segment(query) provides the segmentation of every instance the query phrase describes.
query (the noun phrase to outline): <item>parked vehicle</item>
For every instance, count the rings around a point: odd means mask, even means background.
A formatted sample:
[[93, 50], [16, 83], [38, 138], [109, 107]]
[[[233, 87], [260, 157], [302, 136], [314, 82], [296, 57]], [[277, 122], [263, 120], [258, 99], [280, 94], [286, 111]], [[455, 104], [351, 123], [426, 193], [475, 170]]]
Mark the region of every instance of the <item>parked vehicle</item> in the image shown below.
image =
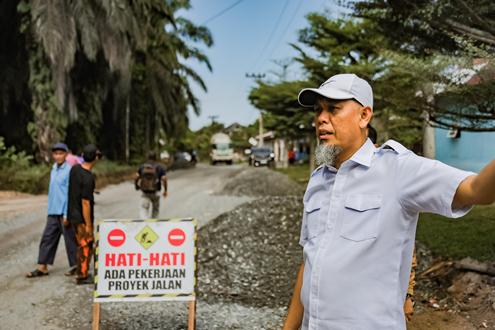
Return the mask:
[[184, 151], [178, 151], [174, 153], [173, 157], [173, 161], [170, 167], [172, 169], [182, 169], [194, 167], [196, 164], [196, 159], [190, 152]]
[[216, 163], [220, 162], [224, 162], [230, 165], [233, 163], [234, 154], [234, 150], [231, 146], [231, 141], [230, 137], [226, 134], [222, 133], [215, 133], [211, 138], [210, 143], [211, 147], [210, 156], [211, 164], [215, 165]]
[[274, 158], [275, 156], [272, 150], [268, 148], [251, 148], [251, 151], [249, 161], [249, 165], [257, 167], [260, 166], [273, 166], [274, 164]]

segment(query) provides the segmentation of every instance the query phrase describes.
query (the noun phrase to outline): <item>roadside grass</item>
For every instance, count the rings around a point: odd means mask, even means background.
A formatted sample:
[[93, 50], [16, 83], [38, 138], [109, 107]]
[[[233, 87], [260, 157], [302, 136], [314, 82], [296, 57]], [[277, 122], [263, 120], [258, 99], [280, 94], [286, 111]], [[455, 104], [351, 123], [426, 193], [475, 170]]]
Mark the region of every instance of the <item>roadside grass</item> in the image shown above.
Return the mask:
[[138, 166], [131, 165], [123, 163], [116, 162], [104, 159], [98, 162], [97, 162], [93, 170], [96, 178], [96, 183], [97, 189], [100, 189], [107, 185], [112, 184], [116, 184], [121, 182], [132, 178], [133, 173], [137, 171]]
[[488, 206], [476, 206], [469, 214], [462, 218], [458, 219], [450, 219], [440, 216], [432, 214], [421, 214], [417, 230], [417, 240], [425, 244], [434, 254], [449, 258], [458, 259], [466, 257], [470, 257], [482, 261], [495, 261], [495, 204]]
[[46, 193], [49, 181], [50, 171], [50, 166], [46, 165], [35, 165], [28, 167], [18, 167], [12, 166], [0, 168], [0, 190], [9, 190], [33, 194], [37, 194]]
[[[26, 167], [18, 167], [12, 166], [0, 168], [0, 190], [9, 190], [33, 194], [42, 194], [47, 193], [50, 175], [51, 165], [33, 165]], [[138, 167], [106, 160], [102, 160], [96, 164], [94, 171], [96, 178], [97, 187], [101, 188], [106, 185], [120, 182], [131, 178], [133, 173]]]
[[303, 184], [301, 185], [306, 185], [309, 180], [310, 173], [309, 168], [309, 164], [307, 163], [303, 163], [305, 164], [299, 164], [291, 165], [290, 164], [288, 168], [279, 168], [274, 170], [276, 171], [285, 174], [290, 178], [298, 183]]

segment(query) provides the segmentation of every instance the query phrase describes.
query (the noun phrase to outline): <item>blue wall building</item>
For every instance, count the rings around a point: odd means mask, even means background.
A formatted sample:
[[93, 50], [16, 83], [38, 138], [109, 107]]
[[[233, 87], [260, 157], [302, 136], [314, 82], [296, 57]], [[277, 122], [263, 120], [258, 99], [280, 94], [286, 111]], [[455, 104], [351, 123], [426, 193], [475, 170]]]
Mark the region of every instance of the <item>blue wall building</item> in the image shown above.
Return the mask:
[[459, 138], [454, 138], [448, 137], [448, 130], [435, 128], [434, 138], [435, 152], [435, 158], [440, 161], [452, 166], [468, 171], [478, 172], [487, 164], [495, 158], [495, 132], [468, 132], [462, 131]]

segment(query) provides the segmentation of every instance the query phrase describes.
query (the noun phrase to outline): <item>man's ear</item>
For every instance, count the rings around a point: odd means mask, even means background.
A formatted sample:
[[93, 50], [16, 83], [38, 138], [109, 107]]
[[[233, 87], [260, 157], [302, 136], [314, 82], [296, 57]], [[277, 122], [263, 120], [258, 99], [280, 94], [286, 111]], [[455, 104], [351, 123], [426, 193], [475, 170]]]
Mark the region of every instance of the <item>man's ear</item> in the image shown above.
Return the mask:
[[368, 106], [364, 107], [363, 106], [360, 110], [360, 120], [359, 124], [362, 129], [366, 128], [369, 122], [370, 122], [373, 115], [373, 110]]

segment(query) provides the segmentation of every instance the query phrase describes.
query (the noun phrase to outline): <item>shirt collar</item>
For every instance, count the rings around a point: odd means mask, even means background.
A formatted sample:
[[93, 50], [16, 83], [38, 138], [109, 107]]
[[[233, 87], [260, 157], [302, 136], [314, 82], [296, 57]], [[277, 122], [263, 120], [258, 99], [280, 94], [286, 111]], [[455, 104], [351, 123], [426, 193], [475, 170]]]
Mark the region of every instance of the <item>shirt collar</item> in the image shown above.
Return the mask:
[[67, 165], [67, 161], [63, 161], [65, 162], [59, 167], [58, 168], [57, 163], [54, 163], [52, 167], [54, 169], [64, 169]]
[[370, 167], [372, 159], [373, 156], [377, 149], [374, 145], [369, 138], [368, 138], [362, 146], [354, 154], [350, 159], [350, 160], [367, 167]]

